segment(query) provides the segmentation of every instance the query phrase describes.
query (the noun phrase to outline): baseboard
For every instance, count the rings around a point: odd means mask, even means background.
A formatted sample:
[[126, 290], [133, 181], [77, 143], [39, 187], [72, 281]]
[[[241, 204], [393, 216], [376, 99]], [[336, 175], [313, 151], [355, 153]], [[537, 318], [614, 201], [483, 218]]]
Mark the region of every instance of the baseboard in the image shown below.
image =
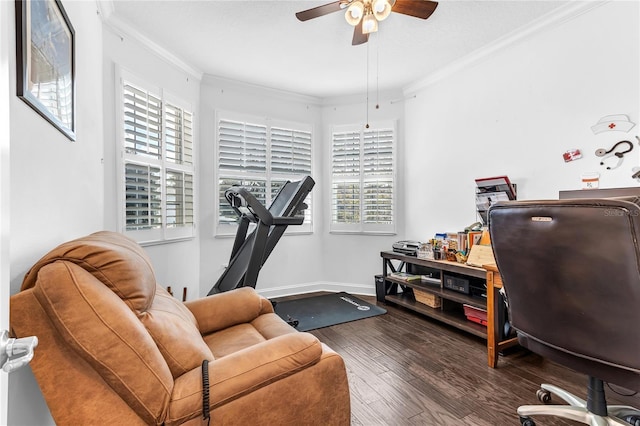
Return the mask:
[[375, 296], [375, 286], [362, 284], [330, 282], [312, 282], [300, 284], [262, 289], [258, 288], [256, 289], [259, 294], [269, 299], [273, 298], [310, 293], [323, 291], [332, 292], [346, 292], [355, 295]]

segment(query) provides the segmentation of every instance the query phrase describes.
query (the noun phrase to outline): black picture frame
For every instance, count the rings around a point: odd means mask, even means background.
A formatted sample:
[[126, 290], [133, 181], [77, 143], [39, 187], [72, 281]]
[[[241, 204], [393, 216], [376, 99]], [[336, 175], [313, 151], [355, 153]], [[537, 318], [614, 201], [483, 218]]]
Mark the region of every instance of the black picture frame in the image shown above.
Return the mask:
[[57, 0], [16, 0], [16, 37], [17, 95], [39, 114], [72, 141], [76, 140], [75, 127], [75, 32], [61, 2]]

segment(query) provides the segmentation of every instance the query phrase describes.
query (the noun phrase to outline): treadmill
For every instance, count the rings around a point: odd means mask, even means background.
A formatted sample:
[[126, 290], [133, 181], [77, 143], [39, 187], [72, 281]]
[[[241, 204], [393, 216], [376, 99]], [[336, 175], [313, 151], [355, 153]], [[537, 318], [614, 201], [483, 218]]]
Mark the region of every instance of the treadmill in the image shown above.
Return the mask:
[[[245, 286], [255, 287], [260, 269], [267, 259], [289, 225], [302, 225], [304, 220], [304, 210], [308, 208], [304, 201], [316, 183], [309, 175], [298, 181], [288, 181], [282, 186], [268, 209], [255, 198], [246, 187], [234, 186], [225, 191], [225, 198], [240, 217], [240, 221], [234, 242], [228, 266], [207, 295], [212, 295]], [[248, 233], [250, 223], [256, 224], [252, 232]]]

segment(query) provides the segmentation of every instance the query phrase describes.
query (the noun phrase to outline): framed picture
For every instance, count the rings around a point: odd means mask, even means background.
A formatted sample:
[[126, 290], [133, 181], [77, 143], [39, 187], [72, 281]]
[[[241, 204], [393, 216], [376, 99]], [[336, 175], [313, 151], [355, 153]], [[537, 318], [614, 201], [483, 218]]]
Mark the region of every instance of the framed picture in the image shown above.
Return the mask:
[[74, 30], [62, 5], [59, 0], [16, 0], [16, 9], [17, 95], [44, 118], [71, 140], [75, 141], [75, 61]]

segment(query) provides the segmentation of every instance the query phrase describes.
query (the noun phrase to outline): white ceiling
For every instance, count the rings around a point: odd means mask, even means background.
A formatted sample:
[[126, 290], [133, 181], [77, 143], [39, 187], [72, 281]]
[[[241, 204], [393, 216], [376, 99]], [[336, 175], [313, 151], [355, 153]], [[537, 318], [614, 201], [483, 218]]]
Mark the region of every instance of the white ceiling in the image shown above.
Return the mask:
[[295, 12], [330, 2], [321, 0], [289, 1], [227, 1], [107, 0], [109, 11], [107, 22], [121, 28], [132, 28], [159, 45], [190, 66], [203, 73], [296, 93], [322, 98], [365, 93], [367, 89], [367, 59], [369, 63], [369, 90], [398, 90], [420, 80], [479, 49], [524, 29], [566, 3], [565, 1], [517, 0], [498, 1], [490, 0], [442, 0], [431, 18], [424, 20], [395, 13], [380, 24], [380, 30], [371, 37], [369, 43], [359, 46], [351, 46], [353, 28], [345, 22], [342, 11], [304, 22], [296, 20]]

